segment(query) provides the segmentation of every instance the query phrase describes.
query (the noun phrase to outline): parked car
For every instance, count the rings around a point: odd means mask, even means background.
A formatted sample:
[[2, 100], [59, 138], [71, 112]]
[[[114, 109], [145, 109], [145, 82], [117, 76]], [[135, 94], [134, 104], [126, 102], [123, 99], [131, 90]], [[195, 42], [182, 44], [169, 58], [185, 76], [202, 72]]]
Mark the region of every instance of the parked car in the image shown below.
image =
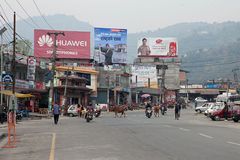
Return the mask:
[[78, 115], [77, 104], [73, 104], [72, 106], [71, 104], [67, 111], [67, 115], [71, 117], [77, 116]]
[[209, 118], [210, 116], [213, 112], [214, 112], [218, 110], [220, 110], [224, 108], [224, 103], [222, 102], [215, 102], [217, 103], [212, 103], [209, 107], [204, 113], [204, 115], [208, 116]]
[[[226, 107], [222, 108], [224, 109], [220, 109], [213, 112], [210, 116], [211, 119], [215, 121], [218, 120], [223, 119], [221, 118], [225, 118]], [[228, 107], [227, 112], [227, 118], [232, 118], [233, 117], [233, 113], [236, 111], [233, 109], [237, 109], [236, 108], [232, 106], [226, 106]]]
[[195, 111], [199, 113], [205, 112], [213, 103], [206, 103], [200, 106], [195, 108]]
[[232, 120], [235, 122], [238, 122], [240, 119], [240, 105], [238, 104], [239, 105], [234, 105], [233, 108]]

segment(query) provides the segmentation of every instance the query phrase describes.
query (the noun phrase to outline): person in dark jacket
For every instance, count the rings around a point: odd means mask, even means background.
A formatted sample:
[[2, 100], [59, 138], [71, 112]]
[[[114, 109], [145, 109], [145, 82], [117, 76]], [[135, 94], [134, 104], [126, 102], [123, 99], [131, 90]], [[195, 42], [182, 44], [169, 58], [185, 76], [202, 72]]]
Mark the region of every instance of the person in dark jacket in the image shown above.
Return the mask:
[[175, 119], [178, 120], [179, 120], [180, 114], [181, 106], [179, 102], [178, 101], [175, 105]]

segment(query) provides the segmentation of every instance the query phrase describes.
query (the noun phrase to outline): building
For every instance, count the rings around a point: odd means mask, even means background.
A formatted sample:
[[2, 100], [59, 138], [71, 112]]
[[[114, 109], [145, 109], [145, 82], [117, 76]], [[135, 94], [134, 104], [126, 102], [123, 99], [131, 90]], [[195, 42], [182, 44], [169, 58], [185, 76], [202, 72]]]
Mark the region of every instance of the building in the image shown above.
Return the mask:
[[131, 96], [130, 83], [130, 78], [131, 76], [130, 71], [128, 66], [114, 65], [110, 66], [100, 67], [98, 65], [97, 69], [99, 73], [98, 80], [98, 90], [97, 88], [98, 94], [97, 99], [97, 103], [106, 104], [111, 104], [109, 105], [116, 104], [122, 104], [131, 103], [130, 94]]
[[[152, 78], [149, 78], [149, 85], [140, 88], [138, 87], [132, 87], [132, 93], [136, 95], [135, 101], [137, 104], [137, 98], [138, 100], [140, 96], [141, 98], [141, 94], [147, 93], [151, 95], [151, 99], [153, 103], [165, 102], [166, 103], [173, 103], [176, 101], [179, 89], [180, 89], [180, 81], [179, 77], [180, 69], [180, 63], [179, 59], [175, 58], [168, 59], [166, 58], [146, 57], [140, 57], [135, 60], [134, 66], [135, 65], [142, 66], [146, 66], [150, 65], [154, 67], [155, 71], [151, 73], [155, 75], [156, 82], [153, 86], [151, 83]], [[146, 75], [150, 77], [153, 75]]]
[[[19, 109], [27, 109], [30, 111], [34, 112], [38, 112], [40, 107], [41, 108], [47, 107], [47, 96], [48, 96], [44, 81], [45, 74], [47, 70], [46, 69], [41, 67], [40, 65], [40, 61], [35, 61], [34, 65], [34, 69], [32, 71], [32, 75], [33, 79], [28, 79], [28, 65], [29, 67], [28, 61], [30, 57], [19, 53], [16, 53], [16, 60], [15, 64], [16, 68], [15, 81], [15, 91], [19, 93], [30, 94], [32, 95], [32, 97], [21, 99], [20, 98], [18, 102], [19, 106]], [[12, 52], [10, 51], [5, 51], [3, 55], [3, 61], [4, 71], [5, 75], [11, 75], [11, 70]], [[12, 90], [12, 85], [6, 84], [4, 84], [3, 90]], [[7, 97], [3, 96], [3, 102], [6, 103], [6, 98]]]
[[73, 66], [60, 66], [56, 67], [56, 77], [54, 85], [55, 89], [55, 93], [54, 97], [55, 101], [59, 103], [60, 105], [64, 105], [63, 104], [64, 95], [66, 95], [66, 104], [70, 105], [73, 104], [81, 104], [85, 106], [91, 101], [95, 101], [95, 100], [97, 96], [97, 80], [98, 72], [91, 66], [76, 66], [71, 65]]

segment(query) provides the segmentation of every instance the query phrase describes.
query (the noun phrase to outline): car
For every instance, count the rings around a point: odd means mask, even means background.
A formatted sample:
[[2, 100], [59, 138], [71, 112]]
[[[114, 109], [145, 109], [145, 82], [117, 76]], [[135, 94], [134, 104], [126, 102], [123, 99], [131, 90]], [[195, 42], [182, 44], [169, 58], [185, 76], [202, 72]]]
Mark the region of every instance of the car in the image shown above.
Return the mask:
[[215, 103], [211, 103], [211, 105], [209, 107], [204, 113], [205, 116], [210, 117], [210, 115], [214, 112], [218, 110], [220, 110], [224, 108], [224, 103], [222, 102], [217, 102]]
[[[215, 121], [219, 120], [226, 117], [225, 116], [226, 107], [222, 108], [224, 109], [220, 109], [213, 112], [210, 116], [210, 118], [214, 121]], [[231, 118], [232, 120], [233, 115], [234, 111], [235, 113], [236, 107], [232, 106], [233, 105], [229, 106], [228, 104], [227, 108], [228, 106], [227, 113], [227, 118]]]
[[201, 97], [198, 97], [194, 99], [196, 100], [194, 101], [199, 102], [207, 102], [207, 100]]
[[70, 105], [67, 111], [67, 115], [71, 117], [77, 116], [78, 114], [77, 104], [72, 104], [74, 105]]
[[240, 119], [240, 105], [238, 104], [239, 105], [234, 105], [233, 108], [232, 120], [235, 122], [238, 122]]
[[195, 108], [195, 111], [199, 113], [205, 112], [213, 103], [204, 103], [204, 104], [200, 106]]

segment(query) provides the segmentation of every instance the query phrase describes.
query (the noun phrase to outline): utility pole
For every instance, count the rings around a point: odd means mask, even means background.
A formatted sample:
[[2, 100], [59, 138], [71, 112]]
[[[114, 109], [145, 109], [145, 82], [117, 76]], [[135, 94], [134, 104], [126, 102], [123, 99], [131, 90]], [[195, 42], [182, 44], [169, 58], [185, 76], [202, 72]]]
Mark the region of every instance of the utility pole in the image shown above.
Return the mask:
[[12, 65], [12, 69], [11, 67], [13, 79], [12, 88], [13, 96], [15, 93], [15, 80], [16, 68], [15, 64], [16, 50], [15, 51], [16, 45], [16, 14], [14, 11], [14, 15], [13, 30], [13, 50]]
[[57, 37], [58, 35], [62, 35], [65, 36], [64, 32], [49, 32], [47, 33], [49, 36], [53, 35], [54, 37], [54, 44], [53, 48], [52, 61], [52, 66], [51, 70], [52, 74], [52, 78], [50, 82], [49, 98], [49, 102], [48, 107], [49, 112], [51, 111], [54, 100], [54, 84], [55, 70], [56, 66], [57, 50], [57, 43], [56, 45]]
[[[7, 30], [4, 26], [0, 31], [1, 39], [1, 45], [0, 49], [1, 59], [1, 91], [3, 90], [2, 73], [3, 75], [3, 48], [2, 50], [3, 46], [3, 33]], [[3, 96], [2, 92], [1, 92], [0, 103], [2, 107], [3, 100]]]

